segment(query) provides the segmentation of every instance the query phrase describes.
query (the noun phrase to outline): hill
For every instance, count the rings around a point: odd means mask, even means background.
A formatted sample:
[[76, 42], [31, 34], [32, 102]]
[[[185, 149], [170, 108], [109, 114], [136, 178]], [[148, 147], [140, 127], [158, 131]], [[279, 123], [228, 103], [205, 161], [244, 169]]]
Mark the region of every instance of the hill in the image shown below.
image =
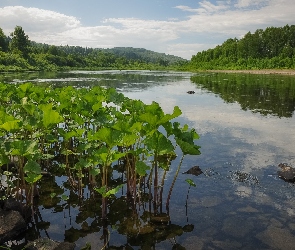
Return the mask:
[[160, 53], [149, 50], [143, 48], [123, 47], [114, 47], [116, 48], [106, 49], [106, 50], [120, 57], [124, 57], [129, 60], [135, 60], [147, 62], [152, 63], [158, 63], [161, 65], [167, 66], [172, 64], [184, 62], [187, 62], [187, 60], [177, 56], [172, 55], [168, 55], [164, 53]]

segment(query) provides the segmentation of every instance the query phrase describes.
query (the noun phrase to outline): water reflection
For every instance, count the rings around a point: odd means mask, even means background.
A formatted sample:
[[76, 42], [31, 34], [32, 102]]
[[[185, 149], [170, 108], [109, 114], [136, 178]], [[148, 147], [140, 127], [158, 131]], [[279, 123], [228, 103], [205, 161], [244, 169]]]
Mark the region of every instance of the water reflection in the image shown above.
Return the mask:
[[[57, 173], [55, 177], [44, 178], [40, 184], [41, 193], [39, 210], [41, 215], [26, 238], [31, 239], [37, 236], [48, 236], [55, 240], [76, 242], [78, 250], [90, 241], [95, 248], [100, 249], [108, 242], [108, 249], [177, 249], [190, 249], [293, 249], [295, 244], [295, 207], [294, 184], [285, 182], [277, 177], [278, 164], [284, 162], [295, 167], [295, 120], [294, 116], [295, 78], [291, 76], [282, 76], [219, 74], [195, 74], [192, 78], [190, 73], [142, 72], [69, 72], [58, 74], [51, 78], [51, 84], [72, 84], [76, 86], [90, 86], [94, 85], [113, 86], [130, 98], [140, 99], [149, 104], [153, 100], [159, 102], [165, 112], [172, 112], [174, 106], [178, 105], [183, 112], [179, 121], [196, 128], [201, 137], [198, 143], [201, 147], [202, 154], [196, 157], [187, 157], [183, 163], [182, 173], [198, 164], [204, 174], [197, 176], [180, 175], [172, 195], [169, 214], [159, 214], [165, 222], [158, 224], [145, 206], [141, 206], [136, 209], [126, 201], [125, 197], [118, 196], [109, 201], [108, 231], [101, 218], [101, 197], [92, 193], [85, 179], [84, 196], [82, 200], [76, 192], [72, 192], [66, 178]], [[197, 184], [197, 188], [191, 188], [187, 197], [188, 186], [184, 179], [190, 178]], [[40, 82], [41, 77], [36, 75], [28, 79]], [[63, 194], [70, 195], [68, 200], [61, 199]], [[171, 183], [171, 176], [167, 175], [167, 186]], [[191, 95], [186, 94], [190, 89], [196, 92]], [[49, 197], [54, 192], [57, 196]]]
[[263, 115], [274, 115], [280, 117], [292, 117], [295, 109], [295, 78], [293, 77], [266, 75], [236, 74], [209, 74], [211, 75], [194, 76], [190, 79], [197, 85], [198, 88], [205, 89], [218, 95], [227, 103], [239, 103], [243, 110], [250, 110], [253, 112], [258, 112]]

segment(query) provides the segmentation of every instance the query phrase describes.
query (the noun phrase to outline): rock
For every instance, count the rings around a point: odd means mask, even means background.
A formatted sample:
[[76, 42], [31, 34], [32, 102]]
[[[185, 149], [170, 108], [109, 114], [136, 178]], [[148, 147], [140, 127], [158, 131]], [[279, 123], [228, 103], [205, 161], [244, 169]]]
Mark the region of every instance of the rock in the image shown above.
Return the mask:
[[0, 210], [0, 244], [12, 239], [22, 232], [25, 231], [27, 226], [25, 221], [21, 214], [17, 211], [8, 211]]
[[231, 180], [244, 183], [251, 185], [257, 185], [259, 184], [259, 180], [258, 180], [257, 176], [252, 175], [249, 173], [243, 172], [239, 170], [235, 171], [231, 171], [231, 175], [229, 177]]
[[9, 198], [5, 200], [4, 203], [3, 209], [7, 211], [12, 210], [17, 211], [21, 213], [22, 213], [23, 207], [23, 205], [18, 201], [13, 198]]
[[75, 243], [63, 242], [59, 244], [57, 248], [53, 249], [56, 250], [61, 250], [59, 249], [66, 250], [74, 250], [76, 246]]
[[191, 174], [197, 176], [203, 173], [199, 166], [195, 166], [191, 168], [187, 171], [182, 174]]
[[280, 163], [278, 166], [282, 169], [279, 171], [277, 171], [278, 176], [285, 181], [290, 182], [295, 182], [295, 168], [289, 166], [285, 163]]
[[194, 94], [196, 92], [194, 91], [187, 91], [188, 94]]
[[27, 244], [25, 247], [26, 250], [60, 250], [58, 249], [67, 250], [73, 250], [75, 249], [75, 245], [74, 243], [64, 242], [60, 243], [47, 238], [40, 238], [36, 240]]
[[7, 211], [13, 210], [14, 211], [18, 211], [27, 222], [31, 217], [32, 213], [31, 209], [20, 202], [16, 200], [13, 198], [8, 198], [8, 199], [4, 201], [3, 209]]

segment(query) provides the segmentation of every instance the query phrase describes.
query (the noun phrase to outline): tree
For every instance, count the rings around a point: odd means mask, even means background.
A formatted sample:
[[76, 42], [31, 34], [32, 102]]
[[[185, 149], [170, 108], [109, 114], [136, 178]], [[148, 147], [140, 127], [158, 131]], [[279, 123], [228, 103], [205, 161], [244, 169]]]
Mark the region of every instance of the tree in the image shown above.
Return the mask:
[[12, 39], [10, 43], [10, 49], [15, 53], [21, 54], [25, 57], [29, 55], [28, 54], [30, 49], [30, 43], [28, 35], [27, 36], [21, 26], [16, 26], [14, 30], [11, 34]]
[[0, 27], [0, 51], [6, 52], [8, 49], [8, 40], [4, 33], [2, 29]]

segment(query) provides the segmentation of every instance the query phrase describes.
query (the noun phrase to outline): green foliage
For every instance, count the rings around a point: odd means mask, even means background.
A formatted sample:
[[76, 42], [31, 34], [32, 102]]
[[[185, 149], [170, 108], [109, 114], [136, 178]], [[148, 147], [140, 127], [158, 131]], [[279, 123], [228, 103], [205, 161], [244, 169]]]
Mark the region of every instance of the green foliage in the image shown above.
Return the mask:
[[[182, 126], [174, 120], [181, 115], [181, 110], [176, 106], [171, 114], [165, 114], [158, 103], [145, 104], [141, 101], [130, 99], [112, 89], [106, 89], [99, 87], [78, 89], [71, 87], [56, 88], [36, 86], [30, 83], [17, 85], [0, 84], [0, 164], [9, 164], [9, 158], [14, 158], [18, 169], [18, 178], [24, 185], [28, 184], [32, 187], [42, 177], [41, 172], [42, 162], [58, 161], [59, 158], [65, 159], [58, 164], [60, 171], [64, 171], [69, 175], [69, 179], [75, 179], [79, 188], [82, 189], [82, 178], [90, 176], [96, 180], [94, 188], [104, 199], [113, 195], [123, 186], [119, 184], [109, 184], [109, 177], [115, 170], [114, 165], [124, 162], [123, 166], [126, 177], [125, 183], [129, 194], [133, 197], [137, 197], [143, 177], [154, 175], [155, 180], [160, 179], [160, 172], [154, 170], [161, 167], [164, 172], [170, 171], [171, 160], [177, 159], [176, 150], [181, 150], [183, 156], [189, 154], [194, 155], [199, 154], [199, 147], [194, 144], [198, 136], [194, 129], [189, 129], [187, 125]], [[154, 184], [157, 190], [158, 185]], [[66, 196], [61, 198], [65, 200]]]
[[30, 49], [30, 42], [28, 36], [27, 36], [21, 26], [16, 26], [14, 30], [10, 35], [11, 35], [10, 49], [14, 52], [18, 54], [20, 54], [19, 53], [25, 57], [27, 57]]
[[200, 69], [210, 70], [211, 69], [264, 69], [287, 68], [295, 68], [295, 25], [287, 26], [277, 28], [273, 27], [266, 28], [265, 30], [259, 29], [253, 33], [249, 32], [240, 40], [236, 38], [227, 40], [221, 45], [216, 46], [214, 49], [210, 49], [198, 53], [192, 57], [190, 65], [188, 68], [193, 70]]
[[24, 169], [24, 171], [26, 174], [25, 180], [30, 184], [36, 183], [38, 180], [42, 178], [41, 172], [41, 168], [39, 164], [37, 162], [30, 160], [25, 164]]
[[65, 70], [74, 68], [77, 69], [102, 70], [107, 69], [147, 69], [151, 70], [162, 69], [181, 69], [187, 62], [187, 60], [174, 56], [142, 49], [131, 48], [96, 49], [92, 48], [85, 48], [78, 46], [57, 46], [37, 43], [29, 40], [22, 27], [16, 26], [11, 35], [10, 41], [5, 35], [0, 27], [0, 71], [14, 71], [37, 70], [44, 70], [48, 71]]
[[1, 27], [0, 30], [0, 52], [3, 51], [3, 52], [7, 52], [8, 48], [8, 40], [3, 31]]
[[186, 179], [185, 181], [191, 186], [196, 187], [196, 185], [192, 179]]

